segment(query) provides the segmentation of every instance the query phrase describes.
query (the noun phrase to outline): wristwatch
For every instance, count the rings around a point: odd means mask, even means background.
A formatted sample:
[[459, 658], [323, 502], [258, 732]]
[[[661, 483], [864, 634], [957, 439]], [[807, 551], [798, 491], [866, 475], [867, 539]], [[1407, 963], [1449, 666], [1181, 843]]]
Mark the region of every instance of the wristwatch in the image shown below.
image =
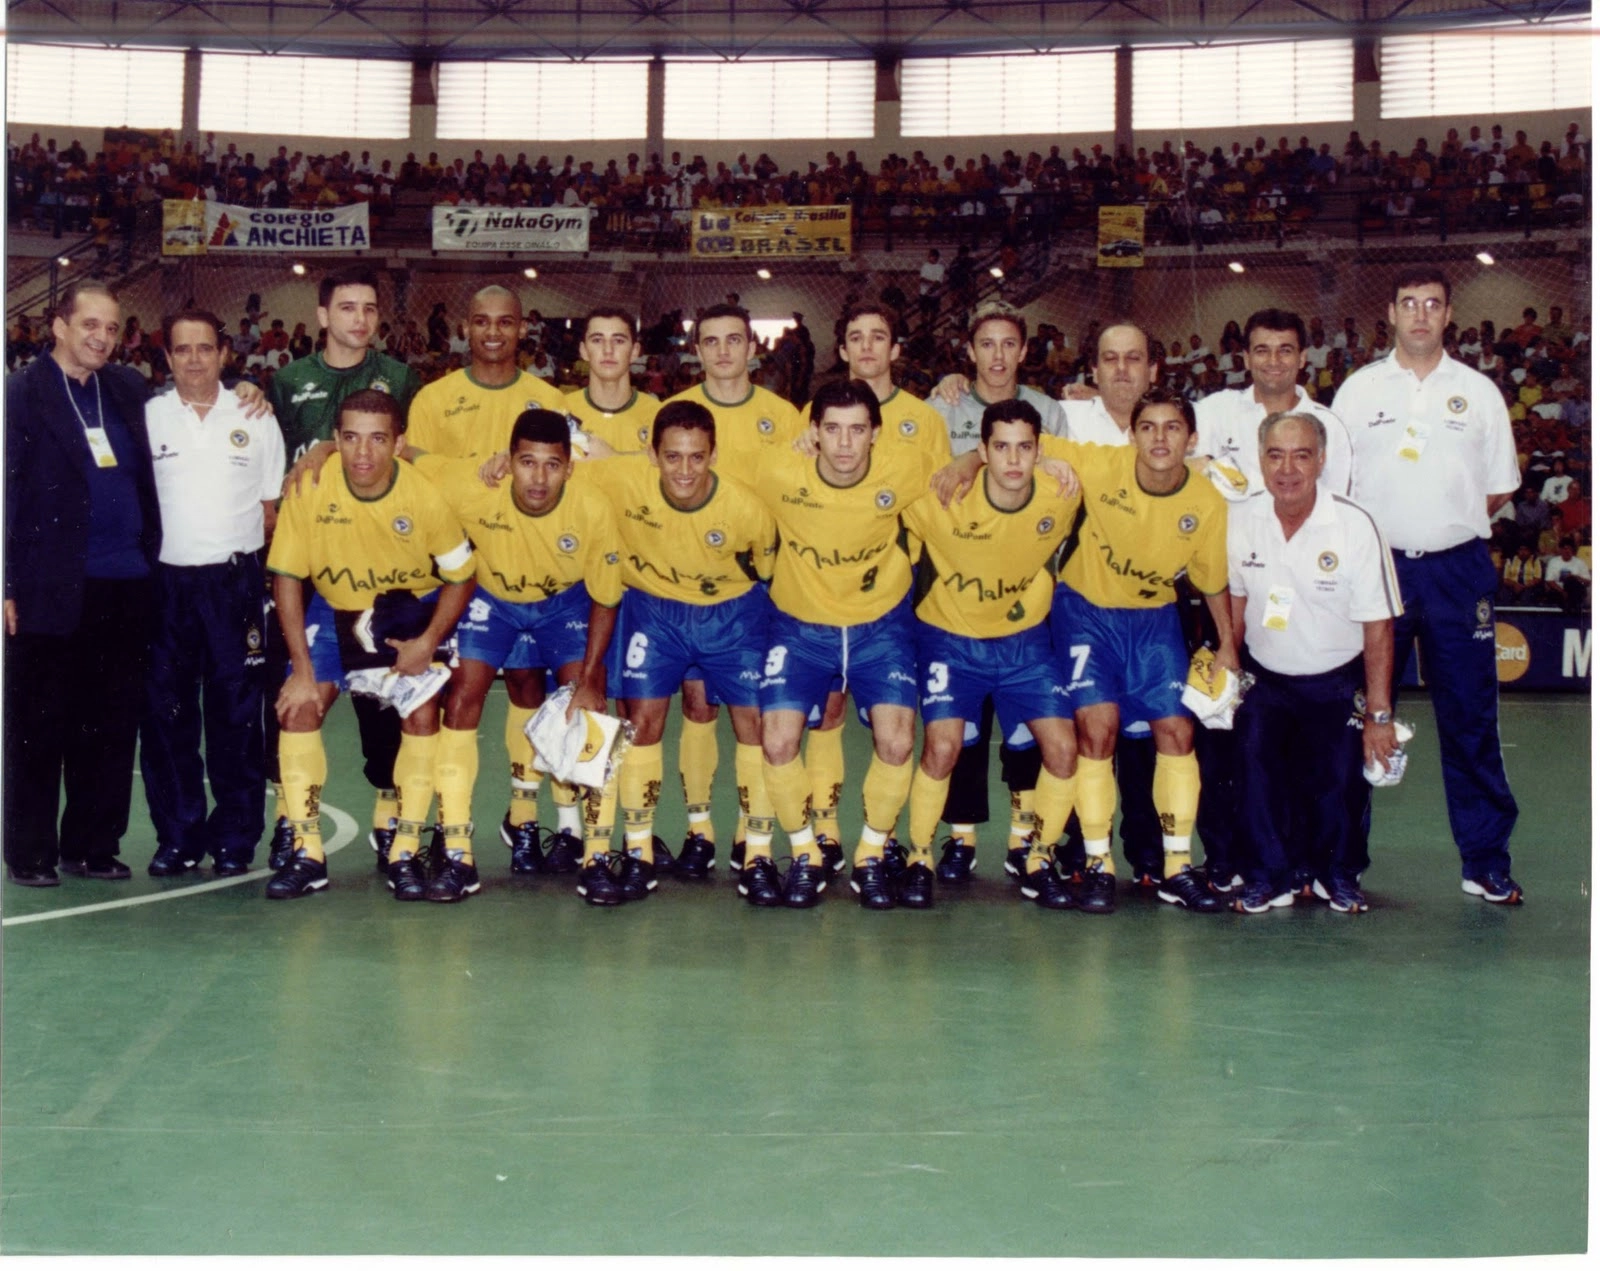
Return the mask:
[[1364, 718], [1369, 722], [1380, 725], [1391, 724], [1394, 718], [1392, 710], [1379, 710], [1375, 711], [1367, 711]]

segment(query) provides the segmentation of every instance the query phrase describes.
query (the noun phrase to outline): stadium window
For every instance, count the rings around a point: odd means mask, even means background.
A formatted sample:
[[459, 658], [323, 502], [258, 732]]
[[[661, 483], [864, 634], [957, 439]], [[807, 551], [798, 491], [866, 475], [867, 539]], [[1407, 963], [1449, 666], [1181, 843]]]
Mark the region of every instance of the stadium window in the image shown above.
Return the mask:
[[704, 61], [669, 60], [665, 66], [664, 136], [692, 140], [745, 140], [753, 142], [798, 139], [870, 138], [874, 135], [875, 64], [870, 60]]
[[1138, 130], [1302, 124], [1353, 119], [1353, 44], [1347, 40], [1324, 40], [1135, 49], [1133, 56], [1133, 127]]
[[538, 138], [568, 141], [643, 139], [647, 129], [647, 62], [572, 62], [507, 60], [490, 62], [444, 62], [439, 65], [436, 134], [440, 139], [506, 139]]
[[199, 122], [202, 131], [362, 139], [389, 139], [410, 137], [411, 63], [401, 60], [227, 54], [207, 52], [202, 53]]
[[126, 127], [175, 130], [182, 127], [183, 51], [151, 49], [115, 49], [11, 42], [7, 49], [7, 117], [8, 121], [87, 128]]
[[1114, 128], [1115, 53], [1106, 49], [1066, 53], [904, 59], [900, 69], [902, 137], [936, 137], [1103, 132]]
[[1464, 27], [1435, 33], [1381, 38], [1380, 45], [1381, 87], [1380, 114], [1385, 118], [1449, 115], [1481, 116], [1486, 111], [1500, 112], [1587, 108], [1591, 105], [1591, 30], [1587, 18], [1575, 22]]

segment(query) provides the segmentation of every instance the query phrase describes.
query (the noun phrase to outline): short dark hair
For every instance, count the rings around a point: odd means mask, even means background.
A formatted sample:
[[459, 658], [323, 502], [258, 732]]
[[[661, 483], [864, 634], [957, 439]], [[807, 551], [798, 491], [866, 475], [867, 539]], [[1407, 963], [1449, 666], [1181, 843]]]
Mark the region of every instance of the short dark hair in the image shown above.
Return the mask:
[[901, 343], [901, 319], [897, 311], [880, 301], [864, 300], [853, 303], [844, 310], [836, 326], [836, 345], [844, 346], [847, 329], [851, 323], [863, 316], [878, 316], [885, 322], [889, 330], [892, 345]]
[[881, 408], [875, 392], [862, 380], [856, 379], [830, 381], [817, 391], [810, 405], [812, 426], [820, 426], [825, 412], [831, 408], [849, 408], [861, 405], [867, 409], [872, 429], [880, 429], [882, 424]]
[[535, 444], [547, 444], [559, 446], [565, 458], [571, 458], [571, 433], [568, 418], [565, 414], [542, 408], [530, 408], [520, 413], [514, 422], [511, 432], [509, 449], [514, 452], [519, 441]]
[[332, 300], [334, 292], [339, 288], [349, 286], [364, 286], [371, 287], [377, 295], [379, 291], [379, 283], [376, 271], [367, 265], [354, 265], [333, 272], [323, 277], [319, 285], [318, 298], [318, 307], [326, 308]]
[[1446, 304], [1450, 304], [1452, 291], [1449, 279], [1442, 270], [1434, 266], [1420, 265], [1410, 265], [1400, 270], [1395, 276], [1391, 291], [1391, 301], [1397, 301], [1402, 289], [1431, 285], [1437, 285], [1443, 288]]
[[714, 414], [701, 403], [690, 400], [668, 401], [657, 413], [652, 424], [651, 443], [653, 449], [659, 449], [664, 432], [670, 428], [680, 428], [688, 430], [706, 432], [714, 449], [716, 442], [716, 427]]
[[1307, 330], [1304, 322], [1297, 313], [1277, 308], [1264, 308], [1251, 314], [1244, 325], [1244, 336], [1247, 349], [1253, 331], [1259, 329], [1270, 331], [1295, 331], [1300, 348], [1306, 348], [1308, 341]]
[[217, 339], [219, 350], [225, 335], [224, 322], [211, 311], [193, 307], [188, 307], [179, 311], [162, 317], [161, 322], [164, 344], [169, 350], [172, 345], [174, 327], [181, 322], [194, 322], [203, 323], [211, 327]]
[[698, 312], [695, 321], [694, 335], [696, 345], [698, 345], [702, 326], [705, 321], [719, 318], [734, 317], [739, 319], [744, 323], [747, 339], [753, 337], [753, 332], [748, 311], [743, 306], [727, 303], [716, 303]]
[[980, 442], [986, 445], [990, 441], [995, 427], [1000, 423], [1022, 422], [1030, 426], [1036, 440], [1042, 431], [1042, 420], [1036, 408], [1020, 398], [1012, 398], [988, 405], [983, 413], [980, 424]]
[[1141, 414], [1148, 408], [1165, 405], [1178, 409], [1186, 424], [1191, 435], [1197, 431], [1196, 417], [1193, 405], [1184, 394], [1165, 387], [1154, 387], [1141, 396], [1135, 404], [1131, 416], [1132, 426], [1136, 427]]
[[623, 321], [628, 327], [630, 333], [637, 341], [640, 325], [638, 317], [621, 306], [597, 306], [586, 314], [580, 328], [582, 335], [586, 337], [590, 323], [597, 319], [614, 319]]
[[377, 388], [367, 388], [352, 394], [340, 404], [336, 429], [346, 413], [368, 413], [385, 415], [393, 423], [397, 437], [406, 431], [406, 414], [397, 399], [391, 394]]
[[58, 317], [69, 322], [75, 311], [78, 298], [83, 295], [103, 295], [120, 305], [120, 298], [110, 285], [98, 279], [82, 279], [66, 285], [52, 311], [52, 319]]

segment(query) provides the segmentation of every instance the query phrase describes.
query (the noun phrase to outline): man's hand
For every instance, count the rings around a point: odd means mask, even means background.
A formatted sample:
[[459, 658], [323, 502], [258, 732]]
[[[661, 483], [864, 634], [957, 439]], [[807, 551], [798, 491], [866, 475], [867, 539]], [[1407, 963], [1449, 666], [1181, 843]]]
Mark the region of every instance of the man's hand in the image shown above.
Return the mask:
[[491, 488], [497, 488], [499, 484], [510, 472], [510, 457], [508, 451], [501, 451], [493, 455], [479, 466], [479, 477], [483, 484]]
[[813, 437], [813, 429], [807, 428], [792, 442], [792, 448], [797, 453], [809, 457], [814, 457], [819, 453], [819, 449]]
[[247, 418], [255, 419], [272, 413], [270, 404], [260, 387], [247, 380], [241, 380], [236, 385], [234, 391]]
[[398, 674], [408, 676], [419, 675], [426, 671], [437, 648], [437, 642], [426, 633], [408, 640], [389, 638], [384, 642], [396, 651], [396, 659], [393, 670]]
[[1075, 383], [1068, 385], [1063, 395], [1063, 401], [1090, 401], [1100, 396], [1098, 389], [1092, 385], [1081, 383]]
[[1398, 748], [1398, 744], [1393, 723], [1378, 724], [1369, 717], [1364, 721], [1362, 740], [1365, 764], [1370, 765], [1375, 763], [1386, 766], [1389, 758]]
[[930, 398], [936, 397], [948, 404], [953, 405], [958, 402], [970, 386], [970, 381], [964, 376], [957, 373], [951, 373], [942, 378], [936, 386]]
[[604, 459], [616, 457], [617, 453], [605, 440], [587, 431], [588, 447], [586, 451], [574, 450], [574, 457], [578, 459]]
[[1081, 492], [1081, 483], [1075, 471], [1067, 461], [1056, 458], [1040, 458], [1037, 463], [1037, 468], [1057, 481], [1060, 498], [1068, 499], [1078, 496]]
[[1231, 641], [1221, 641], [1221, 647], [1216, 651], [1211, 667], [1211, 682], [1215, 683], [1218, 676], [1224, 671], [1232, 671], [1236, 676], [1241, 672], [1241, 666], [1238, 653]]
[[602, 714], [606, 713], [606, 701], [603, 691], [597, 691], [595, 687], [583, 681], [579, 681], [575, 684], [571, 700], [566, 713], [566, 719], [571, 722], [580, 710]]
[[970, 490], [981, 466], [981, 460], [974, 449], [933, 474], [930, 483], [930, 488], [942, 506], [947, 506]]
[[7, 635], [14, 636], [17, 632], [17, 625], [18, 619], [16, 601], [7, 598], [3, 603], [5, 627]]
[[321, 695], [313, 675], [295, 672], [286, 679], [276, 701], [276, 712], [280, 725], [286, 726], [291, 716], [298, 710], [308, 705], [314, 707], [318, 719], [323, 718], [324, 710]]
[[290, 469], [283, 482], [282, 496], [286, 498], [299, 492], [304, 480], [309, 479], [311, 488], [318, 486], [321, 467], [337, 448], [333, 441], [320, 441], [313, 444]]

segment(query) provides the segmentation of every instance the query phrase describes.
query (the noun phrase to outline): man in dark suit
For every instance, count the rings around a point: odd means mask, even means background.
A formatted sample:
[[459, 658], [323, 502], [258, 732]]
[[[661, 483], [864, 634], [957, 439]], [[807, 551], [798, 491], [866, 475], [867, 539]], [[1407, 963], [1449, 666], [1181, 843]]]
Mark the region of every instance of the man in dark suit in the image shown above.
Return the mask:
[[[119, 300], [104, 284], [86, 281], [67, 288], [52, 323], [53, 350], [10, 378], [6, 384], [4, 621], [5, 625], [4, 857], [12, 883], [28, 886], [57, 886], [57, 870], [95, 879], [126, 880], [130, 870], [116, 858], [128, 823], [135, 748], [152, 611], [151, 577], [161, 542], [160, 515], [143, 410], [147, 389], [137, 372], [106, 362], [116, 346], [121, 320]], [[58, 817], [63, 779], [67, 804]]]

